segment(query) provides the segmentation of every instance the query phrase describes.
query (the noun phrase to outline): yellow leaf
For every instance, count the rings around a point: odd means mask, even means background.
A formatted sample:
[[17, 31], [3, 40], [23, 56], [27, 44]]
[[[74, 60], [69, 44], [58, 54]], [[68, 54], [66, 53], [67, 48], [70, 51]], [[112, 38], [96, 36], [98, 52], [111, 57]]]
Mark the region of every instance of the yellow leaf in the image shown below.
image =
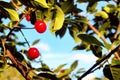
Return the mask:
[[107, 19], [109, 17], [107, 13], [103, 11], [100, 11], [96, 13], [95, 16], [101, 17], [105, 19]]
[[54, 26], [53, 30], [56, 31], [62, 28], [64, 20], [64, 14], [62, 10], [59, 6], [55, 5], [56, 10], [56, 14]]
[[49, 7], [46, 2], [46, 0], [34, 0], [40, 4], [38, 5], [40, 5], [45, 8], [49, 8]]

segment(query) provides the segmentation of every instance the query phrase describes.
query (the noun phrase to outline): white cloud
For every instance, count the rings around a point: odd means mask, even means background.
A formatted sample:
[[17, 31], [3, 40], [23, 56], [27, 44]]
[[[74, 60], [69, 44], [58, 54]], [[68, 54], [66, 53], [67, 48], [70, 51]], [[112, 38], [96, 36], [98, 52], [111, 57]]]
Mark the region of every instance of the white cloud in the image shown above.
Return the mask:
[[89, 74], [82, 79], [83, 80], [95, 80], [95, 75], [91, 74]]
[[50, 50], [50, 46], [46, 43], [41, 42], [33, 46], [36, 47], [41, 50], [47, 52], [51, 51]]
[[74, 55], [69, 59], [76, 60], [81, 60], [87, 62], [92, 62], [97, 60], [97, 56], [96, 58], [95, 56], [91, 54], [85, 54], [87, 53], [84, 54], [78, 53]]

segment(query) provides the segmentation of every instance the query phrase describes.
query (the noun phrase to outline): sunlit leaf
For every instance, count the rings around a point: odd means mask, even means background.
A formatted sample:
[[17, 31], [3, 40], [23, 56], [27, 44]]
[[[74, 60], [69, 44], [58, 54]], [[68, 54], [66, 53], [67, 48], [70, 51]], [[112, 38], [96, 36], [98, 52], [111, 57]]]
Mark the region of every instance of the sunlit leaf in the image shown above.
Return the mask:
[[112, 58], [112, 64], [110, 65], [120, 65], [120, 60], [118, 60], [114, 58]]
[[62, 28], [64, 20], [64, 14], [62, 10], [59, 6], [55, 5], [56, 10], [56, 14], [55, 19], [54, 26], [53, 30], [56, 31]]
[[110, 13], [111, 10], [110, 7], [106, 6], [102, 9], [108, 13]]
[[96, 12], [94, 16], [98, 17], [102, 17], [103, 19], [107, 19], [109, 17], [107, 13], [104, 11], [98, 11], [100, 12]]
[[72, 72], [72, 69], [64, 69], [64, 72], [61, 71], [57, 76], [57, 78], [61, 79], [62, 78], [68, 75]]
[[10, 3], [5, 2], [1, 1], [0, 2], [0, 7], [5, 10], [8, 14], [10, 19], [13, 21], [19, 21], [19, 16], [17, 12]]
[[[25, 80], [25, 79], [17, 69], [9, 65], [6, 65], [3, 70], [4, 71], [0, 73], [0, 80], [8, 80], [8, 78], [9, 76], [9, 79], [14, 80], [14, 79], [17, 80]], [[4, 75], [4, 73], [5, 73], [5, 74]]]

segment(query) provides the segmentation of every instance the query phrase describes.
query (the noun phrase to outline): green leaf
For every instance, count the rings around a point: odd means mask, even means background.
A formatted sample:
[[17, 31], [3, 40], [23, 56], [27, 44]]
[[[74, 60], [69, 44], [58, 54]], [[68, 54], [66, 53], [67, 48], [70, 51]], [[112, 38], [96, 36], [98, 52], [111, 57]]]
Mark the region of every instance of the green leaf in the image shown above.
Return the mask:
[[62, 10], [59, 6], [55, 5], [56, 11], [55, 20], [53, 30], [56, 31], [61, 29], [63, 25], [64, 19], [64, 14]]
[[53, 71], [55, 72], [59, 72], [61, 69], [62, 68], [67, 64], [61, 64]]
[[103, 46], [103, 44], [94, 37], [90, 35], [86, 34], [79, 34], [78, 37], [83, 41], [88, 43], [92, 45]]
[[39, 3], [40, 6], [44, 8], [49, 8], [49, 7], [46, 2], [46, 0], [33, 0], [36, 1], [38, 3]]
[[57, 78], [61, 79], [62, 78], [68, 76], [72, 71], [72, 69], [65, 69], [64, 72], [60, 72], [57, 76]]
[[[115, 65], [117, 66], [112, 66], [110, 67], [113, 78], [113, 80], [120, 80], [120, 65]], [[119, 60], [119, 62], [120, 62], [120, 61]]]
[[73, 62], [70, 68], [73, 70], [78, 66], [78, 60], [77, 60]]
[[[19, 16], [16, 10], [13, 7], [10, 3], [4, 2], [3, 1], [0, 1], [0, 6], [2, 8], [2, 10], [5, 10], [8, 13], [9, 17], [12, 21], [19, 21]], [[3, 12], [4, 12], [4, 11]]]
[[35, 40], [32, 44], [33, 45], [34, 45], [38, 43], [39, 43], [40, 39]]
[[96, 12], [94, 16], [98, 17], [102, 17], [103, 19], [107, 19], [109, 17], [107, 13], [104, 11], [98, 11], [100, 12]]

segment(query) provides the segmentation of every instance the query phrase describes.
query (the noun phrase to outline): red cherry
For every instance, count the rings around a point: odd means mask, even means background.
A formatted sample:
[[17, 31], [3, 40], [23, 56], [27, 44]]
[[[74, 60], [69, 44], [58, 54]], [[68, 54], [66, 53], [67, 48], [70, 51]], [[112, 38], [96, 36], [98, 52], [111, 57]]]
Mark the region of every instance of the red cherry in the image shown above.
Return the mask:
[[61, 73], [64, 73], [65, 72], [64, 68], [62, 71], [61, 69]]
[[34, 59], [39, 57], [40, 55], [40, 53], [38, 49], [33, 47], [29, 49], [27, 53], [27, 54], [30, 59]]
[[27, 21], [30, 21], [30, 17], [31, 16], [27, 15], [25, 17]]
[[40, 33], [44, 33], [45, 32], [47, 27], [46, 28], [46, 23], [44, 21], [40, 20], [39, 20], [35, 22], [34, 26], [37, 32]]

